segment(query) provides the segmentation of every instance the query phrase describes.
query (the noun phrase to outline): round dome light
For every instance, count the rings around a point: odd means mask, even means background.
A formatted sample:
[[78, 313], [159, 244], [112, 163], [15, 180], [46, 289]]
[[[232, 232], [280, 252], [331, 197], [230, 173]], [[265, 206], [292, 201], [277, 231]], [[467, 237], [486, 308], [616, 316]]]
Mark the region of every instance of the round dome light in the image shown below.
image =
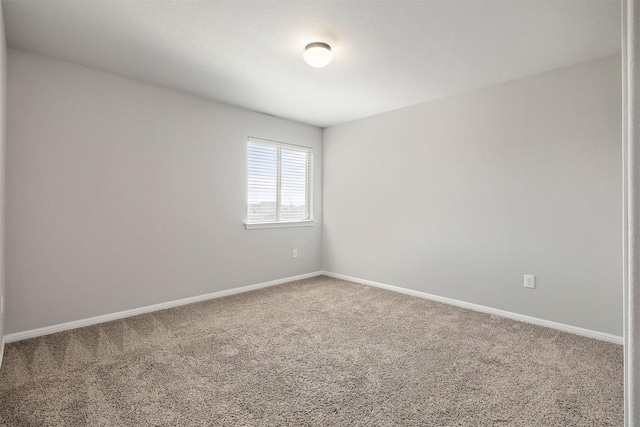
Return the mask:
[[305, 61], [311, 66], [316, 68], [320, 68], [324, 67], [330, 63], [332, 59], [333, 55], [331, 51], [331, 47], [327, 43], [319, 42], [314, 42], [307, 45], [304, 52], [303, 57]]

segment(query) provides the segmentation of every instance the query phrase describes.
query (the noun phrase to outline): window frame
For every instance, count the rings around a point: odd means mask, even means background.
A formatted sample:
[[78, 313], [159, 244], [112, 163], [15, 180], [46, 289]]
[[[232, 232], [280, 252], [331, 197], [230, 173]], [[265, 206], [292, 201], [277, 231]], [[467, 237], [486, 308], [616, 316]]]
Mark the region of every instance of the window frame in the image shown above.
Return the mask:
[[[244, 225], [246, 229], [255, 229], [276, 228], [312, 226], [315, 224], [313, 208], [314, 168], [314, 152], [313, 147], [287, 143], [250, 136], [246, 138], [245, 153], [246, 157], [245, 186], [245, 216]], [[308, 173], [306, 189], [306, 203], [308, 206], [308, 219], [303, 219], [291, 220], [257, 221], [250, 222], [248, 217], [249, 209], [249, 146], [252, 142], [278, 148], [276, 192], [276, 217], [280, 216], [281, 210], [281, 203], [282, 181], [280, 173], [282, 163], [282, 159], [280, 155], [280, 148], [286, 148], [294, 150], [306, 152], [308, 156]]]

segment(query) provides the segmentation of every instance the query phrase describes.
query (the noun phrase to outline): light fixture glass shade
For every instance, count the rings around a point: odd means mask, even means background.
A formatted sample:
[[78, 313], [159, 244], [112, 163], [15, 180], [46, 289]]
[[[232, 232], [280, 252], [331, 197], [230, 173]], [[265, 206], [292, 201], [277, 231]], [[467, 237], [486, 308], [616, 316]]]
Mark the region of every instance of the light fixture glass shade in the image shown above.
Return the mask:
[[331, 48], [328, 44], [320, 42], [309, 43], [305, 48], [305, 51], [303, 55], [304, 60], [308, 64], [313, 67], [319, 68], [323, 67], [327, 65], [331, 62], [333, 55], [331, 51]]

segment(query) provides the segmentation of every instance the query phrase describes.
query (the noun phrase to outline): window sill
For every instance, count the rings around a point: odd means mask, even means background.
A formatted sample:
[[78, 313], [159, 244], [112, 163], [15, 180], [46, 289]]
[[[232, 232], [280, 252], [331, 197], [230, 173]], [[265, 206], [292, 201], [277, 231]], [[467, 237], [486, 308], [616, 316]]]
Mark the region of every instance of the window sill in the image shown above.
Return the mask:
[[244, 225], [247, 230], [254, 229], [277, 228], [300, 227], [306, 227], [315, 225], [315, 220], [304, 220], [302, 221], [285, 221], [271, 222], [249, 223], [244, 222]]

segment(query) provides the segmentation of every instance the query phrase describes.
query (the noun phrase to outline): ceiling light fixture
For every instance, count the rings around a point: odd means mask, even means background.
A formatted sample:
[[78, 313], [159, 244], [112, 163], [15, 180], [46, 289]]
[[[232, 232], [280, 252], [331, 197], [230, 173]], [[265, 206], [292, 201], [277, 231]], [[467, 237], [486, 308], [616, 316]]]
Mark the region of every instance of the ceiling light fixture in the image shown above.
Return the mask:
[[330, 63], [333, 56], [330, 45], [326, 43], [320, 42], [314, 42], [308, 44], [305, 48], [304, 52], [303, 57], [306, 63], [311, 66], [316, 68], [320, 68], [324, 67]]

